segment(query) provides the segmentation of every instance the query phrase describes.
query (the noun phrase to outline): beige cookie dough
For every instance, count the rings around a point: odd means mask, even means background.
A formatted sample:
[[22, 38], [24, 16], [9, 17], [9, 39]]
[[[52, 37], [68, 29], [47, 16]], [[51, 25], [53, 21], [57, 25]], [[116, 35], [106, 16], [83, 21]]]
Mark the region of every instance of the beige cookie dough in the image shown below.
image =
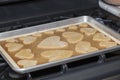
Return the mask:
[[87, 53], [88, 52], [90, 47], [91, 47], [91, 43], [87, 41], [81, 41], [77, 43], [75, 47], [75, 51], [78, 53]]
[[7, 39], [6, 42], [18, 42], [18, 40], [13, 38], [14, 39]]
[[71, 50], [48, 50], [50, 51], [45, 51], [41, 53], [41, 56], [50, 60], [48, 60], [49, 62], [54, 61], [60, 60], [71, 57], [73, 55], [73, 51]]
[[90, 47], [88, 51], [86, 52], [93, 52], [99, 50], [98, 48], [94, 47]]
[[25, 68], [37, 65], [37, 60], [19, 60], [17, 63], [18, 65], [24, 68]]
[[65, 32], [66, 30], [62, 28], [61, 29], [57, 29], [56, 32]]
[[35, 56], [34, 55], [31, 50], [32, 49], [23, 49], [21, 50], [17, 53], [15, 55], [16, 58], [21, 59], [31, 59]]
[[49, 35], [53, 35], [54, 33], [54, 31], [47, 31], [42, 33], [45, 33], [43, 34]]
[[70, 25], [68, 28], [68, 30], [77, 30], [79, 28], [75, 25]]
[[82, 33], [86, 33], [84, 34], [88, 36], [95, 34], [97, 30], [93, 28], [80, 28], [80, 30]]
[[6, 43], [5, 45], [8, 49], [9, 52], [15, 52], [19, 50], [23, 47], [23, 45], [18, 43]]
[[76, 43], [82, 40], [84, 36], [83, 35], [83, 34], [76, 32], [70, 31], [66, 31], [68, 32], [63, 32], [62, 36], [67, 39], [68, 42], [71, 43]]
[[32, 36], [39, 37], [43, 36], [42, 35], [41, 33], [34, 33], [36, 34], [32, 34]]
[[90, 26], [86, 23], [81, 23], [83, 24], [79, 24], [80, 29], [81, 28], [85, 28]]
[[110, 41], [111, 39], [102, 33], [97, 33], [93, 36], [93, 40], [96, 41]]
[[23, 44], [28, 45], [34, 43], [37, 39], [37, 37], [33, 36], [28, 36], [19, 38], [23, 43]]
[[100, 42], [99, 45], [100, 47], [107, 48], [115, 46], [117, 46], [117, 43], [115, 42]]
[[59, 36], [51, 36], [49, 37], [48, 37], [42, 40], [37, 46], [38, 48], [49, 49], [53, 49], [64, 48], [68, 46], [68, 43], [64, 41], [61, 41]]

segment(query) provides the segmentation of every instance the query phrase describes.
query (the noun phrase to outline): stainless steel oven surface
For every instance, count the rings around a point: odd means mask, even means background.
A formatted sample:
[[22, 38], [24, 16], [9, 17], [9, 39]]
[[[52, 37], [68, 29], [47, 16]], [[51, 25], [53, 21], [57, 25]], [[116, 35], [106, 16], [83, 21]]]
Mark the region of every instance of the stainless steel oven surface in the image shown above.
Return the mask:
[[[71, 25], [69, 24], [77, 25], [85, 22], [87, 24], [108, 36], [115, 42], [118, 44], [120, 43], [120, 18], [117, 16], [115, 16], [104, 10], [99, 7], [99, 3], [98, 0], [45, 0], [17, 0], [12, 3], [11, 0], [7, 0], [11, 2], [2, 3], [4, 4], [0, 5], [0, 41], [3, 41], [9, 39], [21, 37], [25, 35], [31, 35], [38, 32], [43, 32], [51, 30], [55, 30], [56, 32], [56, 29], [67, 28], [65, 25]], [[75, 80], [107, 80], [119, 80], [120, 78], [120, 47], [119, 45], [117, 46], [100, 50], [86, 54], [75, 56], [61, 60], [42, 64], [26, 68], [20, 68], [16, 63], [16, 61], [9, 56], [8, 53], [4, 53], [5, 50], [1, 51], [0, 54], [0, 80]]]

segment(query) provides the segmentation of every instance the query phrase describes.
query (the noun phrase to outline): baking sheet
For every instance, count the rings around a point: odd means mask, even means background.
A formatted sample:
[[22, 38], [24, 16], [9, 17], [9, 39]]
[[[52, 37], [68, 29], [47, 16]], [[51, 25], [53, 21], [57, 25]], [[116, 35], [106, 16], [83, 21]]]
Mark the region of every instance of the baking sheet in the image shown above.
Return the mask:
[[[92, 18], [88, 16], [83, 16], [81, 17], [80, 17], [64, 20], [51, 23], [35, 26], [28, 28], [21, 29], [7, 32], [0, 33], [0, 41], [6, 40], [6, 39], [19, 37], [25, 35], [29, 35], [34, 33], [47, 31], [50, 30], [58, 29], [63, 27], [63, 28], [68, 25], [73, 24], [74, 24], [87, 23], [91, 26], [95, 28], [101, 32], [105, 34], [111, 38], [113, 40], [119, 44], [120, 44], [120, 35], [114, 31], [107, 27], [101, 24]], [[57, 65], [63, 64], [66, 63], [73, 61], [78, 60], [92, 56], [94, 56], [102, 54], [116, 50], [119, 50], [120, 48], [120, 46], [117, 46], [110, 48], [102, 50], [101, 50], [87, 54], [76, 56], [75, 57], [67, 58], [63, 60], [52, 62], [47, 63], [43, 64], [30, 67], [26, 68], [19, 68], [19, 67], [14, 61], [4, 50], [4, 49], [1, 48], [2, 52], [1, 50], [1, 54], [6, 61], [7, 61], [11, 68], [17, 72], [21, 73], [25, 73], [33, 71], [42, 69], [50, 67]]]

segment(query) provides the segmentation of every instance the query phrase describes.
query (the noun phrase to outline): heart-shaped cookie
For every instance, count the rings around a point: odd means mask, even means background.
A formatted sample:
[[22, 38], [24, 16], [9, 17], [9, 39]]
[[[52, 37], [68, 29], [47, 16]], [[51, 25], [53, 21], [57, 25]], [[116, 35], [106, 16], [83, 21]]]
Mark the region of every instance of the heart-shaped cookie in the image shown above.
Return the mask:
[[107, 48], [115, 46], [117, 46], [117, 43], [115, 42], [101, 42], [99, 43], [100, 47]]
[[90, 47], [88, 51], [86, 52], [93, 52], [98, 50], [98, 48], [94, 47]]
[[79, 24], [80, 29], [81, 28], [85, 28], [90, 26], [86, 23], [81, 23], [83, 24]]
[[80, 30], [82, 33], [86, 33], [84, 34], [88, 36], [95, 34], [97, 30], [93, 28], [80, 28]]
[[63, 32], [62, 36], [67, 39], [68, 42], [71, 43], [76, 43], [82, 40], [84, 36], [83, 35], [83, 34], [76, 32], [69, 31], [67, 32]]
[[57, 29], [56, 32], [65, 32], [66, 30], [62, 28], [61, 29]]
[[77, 30], [79, 28], [75, 25], [70, 25], [68, 28], [68, 30]]
[[9, 53], [10, 52], [15, 52], [19, 50], [23, 47], [23, 45], [18, 43], [8, 43], [4, 45], [8, 48]]
[[32, 34], [32, 36], [39, 37], [43, 36], [42, 35], [41, 33], [34, 33], [36, 34]]
[[81, 41], [77, 43], [75, 47], [75, 51], [80, 54], [83, 54], [96, 51], [97, 50], [99, 50], [95, 47], [92, 47], [90, 42], [86, 41]]
[[18, 40], [13, 38], [14, 39], [7, 39], [6, 42], [18, 42]]
[[35, 56], [34, 55], [31, 51], [31, 49], [23, 49], [21, 50], [17, 53], [15, 55], [16, 58], [21, 59], [31, 59]]
[[17, 63], [19, 66], [24, 67], [24, 68], [33, 66], [37, 65], [37, 61], [35, 60], [19, 60]]
[[48, 50], [50, 51], [45, 51], [41, 53], [41, 56], [45, 58], [49, 59], [49, 62], [53, 61], [60, 60], [71, 57], [73, 55], [73, 51], [71, 50]]
[[28, 36], [19, 38], [22, 42], [23, 41], [24, 44], [27, 45], [34, 43], [36, 41], [37, 37], [33, 36]]
[[47, 31], [42, 33], [45, 33], [43, 34], [49, 35], [53, 35], [54, 33], [54, 31]]
[[102, 33], [97, 33], [93, 36], [93, 40], [96, 41], [110, 41], [111, 39]]
[[63, 48], [68, 46], [68, 43], [63, 41], [61, 41], [59, 36], [51, 36], [49, 37], [48, 37], [44, 39], [42, 39], [44, 40], [40, 42], [37, 46], [38, 48], [51, 49]]
[[87, 52], [91, 46], [90, 42], [86, 41], [81, 41], [77, 43], [75, 47], [75, 51], [79, 53], [87, 53]]

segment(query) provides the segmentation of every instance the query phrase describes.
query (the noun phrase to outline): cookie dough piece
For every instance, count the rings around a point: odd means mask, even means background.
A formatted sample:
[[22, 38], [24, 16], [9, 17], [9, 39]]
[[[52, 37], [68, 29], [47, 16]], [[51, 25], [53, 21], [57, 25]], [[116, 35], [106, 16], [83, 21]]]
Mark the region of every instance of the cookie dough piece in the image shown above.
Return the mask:
[[97, 33], [93, 36], [93, 40], [96, 41], [110, 41], [111, 39], [102, 33]]
[[45, 51], [41, 53], [41, 56], [50, 60], [48, 60], [49, 62], [54, 61], [60, 60], [71, 57], [73, 55], [73, 51], [71, 50], [48, 50], [50, 51]]
[[7, 42], [18, 42], [18, 40], [13, 38], [14, 39], [9, 39], [5, 41]]
[[62, 29], [57, 29], [56, 32], [65, 32], [67, 30], [60, 28]]
[[79, 28], [77, 26], [73, 25], [72, 25], [68, 27], [68, 30], [77, 30]]
[[90, 47], [88, 51], [86, 52], [93, 52], [99, 50], [98, 48], [94, 47]]
[[4, 45], [8, 48], [9, 53], [10, 52], [15, 52], [19, 50], [23, 47], [23, 45], [18, 43], [8, 43]]
[[25, 68], [37, 65], [37, 60], [19, 60], [17, 63], [18, 65], [23, 67], [24, 68]]
[[91, 46], [90, 42], [86, 41], [81, 41], [77, 43], [75, 47], [75, 51], [78, 53], [83, 54], [88, 52]]
[[107, 48], [115, 46], [117, 46], [117, 43], [115, 42], [100, 42], [99, 45], [100, 47]]
[[28, 45], [34, 43], [37, 39], [37, 37], [33, 36], [28, 36], [19, 38], [23, 43], [23, 44]]
[[78, 53], [83, 54], [96, 51], [99, 49], [95, 47], [92, 47], [90, 43], [91, 42], [86, 41], [81, 41], [77, 43], [75, 47], [75, 51]]
[[80, 28], [80, 30], [82, 33], [86, 33], [84, 34], [88, 36], [95, 34], [97, 30], [93, 28]]
[[31, 51], [31, 49], [23, 49], [21, 50], [17, 53], [15, 55], [16, 58], [21, 59], [31, 59], [35, 56], [34, 55]]
[[54, 33], [54, 31], [47, 31], [42, 33], [45, 33], [43, 34], [49, 35], [53, 35]]
[[63, 32], [62, 36], [65, 38], [66, 38], [69, 43], [76, 43], [82, 40], [84, 36], [81, 34], [82, 33], [67, 31], [69, 32]]
[[40, 33], [36, 33], [31, 36], [40, 37], [43, 35]]
[[80, 29], [81, 28], [85, 28], [90, 26], [86, 23], [81, 23], [83, 24], [79, 24]]
[[68, 43], [63, 41], [61, 41], [59, 36], [51, 36], [49, 37], [48, 37], [42, 40], [37, 46], [38, 48], [49, 49], [53, 49], [64, 48], [68, 46]]

